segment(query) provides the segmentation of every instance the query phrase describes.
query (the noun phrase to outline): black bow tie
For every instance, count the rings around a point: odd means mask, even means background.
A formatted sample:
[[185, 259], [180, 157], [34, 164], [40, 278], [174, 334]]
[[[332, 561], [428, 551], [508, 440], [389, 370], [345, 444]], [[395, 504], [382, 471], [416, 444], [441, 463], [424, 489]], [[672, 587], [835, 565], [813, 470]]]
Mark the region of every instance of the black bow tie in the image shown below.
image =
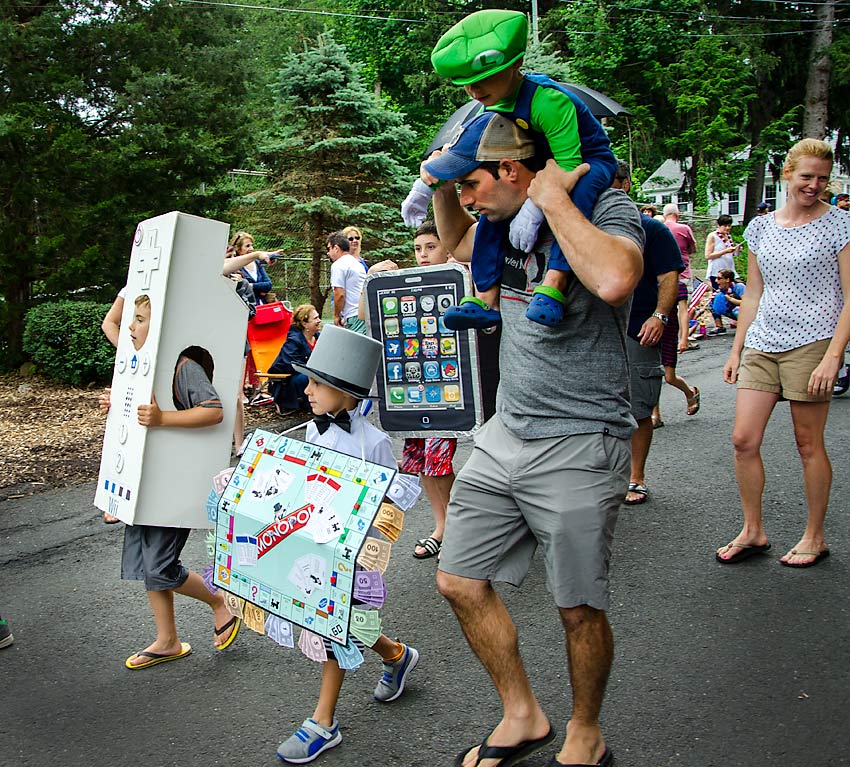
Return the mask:
[[348, 411], [344, 410], [336, 417], [328, 414], [314, 416], [313, 421], [321, 435], [327, 431], [331, 424], [335, 424], [340, 428], [349, 433], [351, 432], [351, 421]]

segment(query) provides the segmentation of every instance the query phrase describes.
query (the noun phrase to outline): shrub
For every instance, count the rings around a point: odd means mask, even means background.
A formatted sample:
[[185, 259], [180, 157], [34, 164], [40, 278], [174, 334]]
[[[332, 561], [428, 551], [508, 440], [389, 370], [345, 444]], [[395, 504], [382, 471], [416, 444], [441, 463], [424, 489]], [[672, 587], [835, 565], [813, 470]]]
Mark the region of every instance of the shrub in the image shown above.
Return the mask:
[[110, 305], [89, 301], [71, 301], [67, 300], [36, 305], [28, 311], [25, 320], [23, 347], [44, 374], [55, 380], [76, 385], [110, 380], [116, 351], [102, 333], [101, 323]]

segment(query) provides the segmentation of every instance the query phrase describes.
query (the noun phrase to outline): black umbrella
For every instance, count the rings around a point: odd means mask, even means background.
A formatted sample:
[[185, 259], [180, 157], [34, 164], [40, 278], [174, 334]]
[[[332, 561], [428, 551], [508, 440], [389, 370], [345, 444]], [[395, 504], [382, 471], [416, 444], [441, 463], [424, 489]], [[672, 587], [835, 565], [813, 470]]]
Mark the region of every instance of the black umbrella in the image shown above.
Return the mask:
[[[595, 90], [588, 87], [572, 83], [559, 83], [566, 89], [579, 98], [588, 108], [595, 117], [600, 118], [624, 115], [631, 115], [630, 111], [614, 100]], [[423, 155], [423, 159], [428, 157], [432, 152], [440, 148], [454, 138], [458, 129], [470, 118], [477, 114], [482, 108], [478, 101], [472, 100], [458, 108], [440, 129]]]

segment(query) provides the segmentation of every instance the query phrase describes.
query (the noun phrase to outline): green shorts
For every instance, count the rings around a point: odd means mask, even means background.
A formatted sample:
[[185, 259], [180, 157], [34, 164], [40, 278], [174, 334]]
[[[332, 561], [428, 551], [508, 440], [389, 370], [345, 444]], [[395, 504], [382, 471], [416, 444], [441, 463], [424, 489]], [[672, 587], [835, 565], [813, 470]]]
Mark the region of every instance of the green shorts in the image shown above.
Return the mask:
[[365, 321], [353, 315], [344, 321], [344, 327], [347, 329], [364, 335], [368, 335], [368, 330]]
[[476, 435], [473, 453], [456, 478], [447, 512], [447, 524], [438, 568], [447, 573], [478, 580], [499, 581], [519, 586], [525, 578], [537, 545], [542, 548], [549, 588], [558, 607], [567, 608], [583, 605], [606, 611], [609, 604], [608, 574], [614, 530], [620, 505], [627, 490], [630, 468], [630, 441], [599, 433], [529, 440], [520, 439], [504, 426], [497, 412]]

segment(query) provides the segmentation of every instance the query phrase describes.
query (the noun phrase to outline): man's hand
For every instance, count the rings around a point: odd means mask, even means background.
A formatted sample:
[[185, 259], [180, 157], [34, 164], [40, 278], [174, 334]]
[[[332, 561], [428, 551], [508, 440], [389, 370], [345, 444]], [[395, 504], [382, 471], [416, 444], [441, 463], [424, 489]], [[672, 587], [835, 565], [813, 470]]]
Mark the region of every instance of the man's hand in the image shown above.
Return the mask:
[[421, 179], [417, 179], [401, 206], [401, 214], [405, 224], [409, 227], [417, 227], [425, 221], [429, 205], [434, 191], [425, 183]]
[[98, 405], [101, 411], [108, 412], [111, 406], [111, 388], [105, 388], [98, 398]]
[[563, 199], [564, 195], [568, 195], [574, 188], [579, 179], [590, 170], [589, 164], [583, 163], [572, 171], [567, 172], [560, 168], [554, 160], [550, 159], [543, 170], [539, 171], [529, 186], [528, 193], [529, 198], [541, 209], [545, 211], [547, 207], [558, 206]]
[[148, 405], [140, 405], [138, 408], [138, 420], [139, 424], [148, 427], [162, 426], [163, 414], [159, 408], [154, 395], [152, 395], [152, 403]]
[[536, 206], [532, 200], [527, 199], [517, 214], [511, 222], [509, 230], [509, 238], [512, 245], [524, 253], [530, 253], [537, 240], [538, 231], [545, 218], [543, 212]]
[[664, 326], [661, 320], [654, 316], [650, 316], [643, 324], [637, 335], [641, 345], [648, 346], [654, 346], [658, 344], [663, 334]]

